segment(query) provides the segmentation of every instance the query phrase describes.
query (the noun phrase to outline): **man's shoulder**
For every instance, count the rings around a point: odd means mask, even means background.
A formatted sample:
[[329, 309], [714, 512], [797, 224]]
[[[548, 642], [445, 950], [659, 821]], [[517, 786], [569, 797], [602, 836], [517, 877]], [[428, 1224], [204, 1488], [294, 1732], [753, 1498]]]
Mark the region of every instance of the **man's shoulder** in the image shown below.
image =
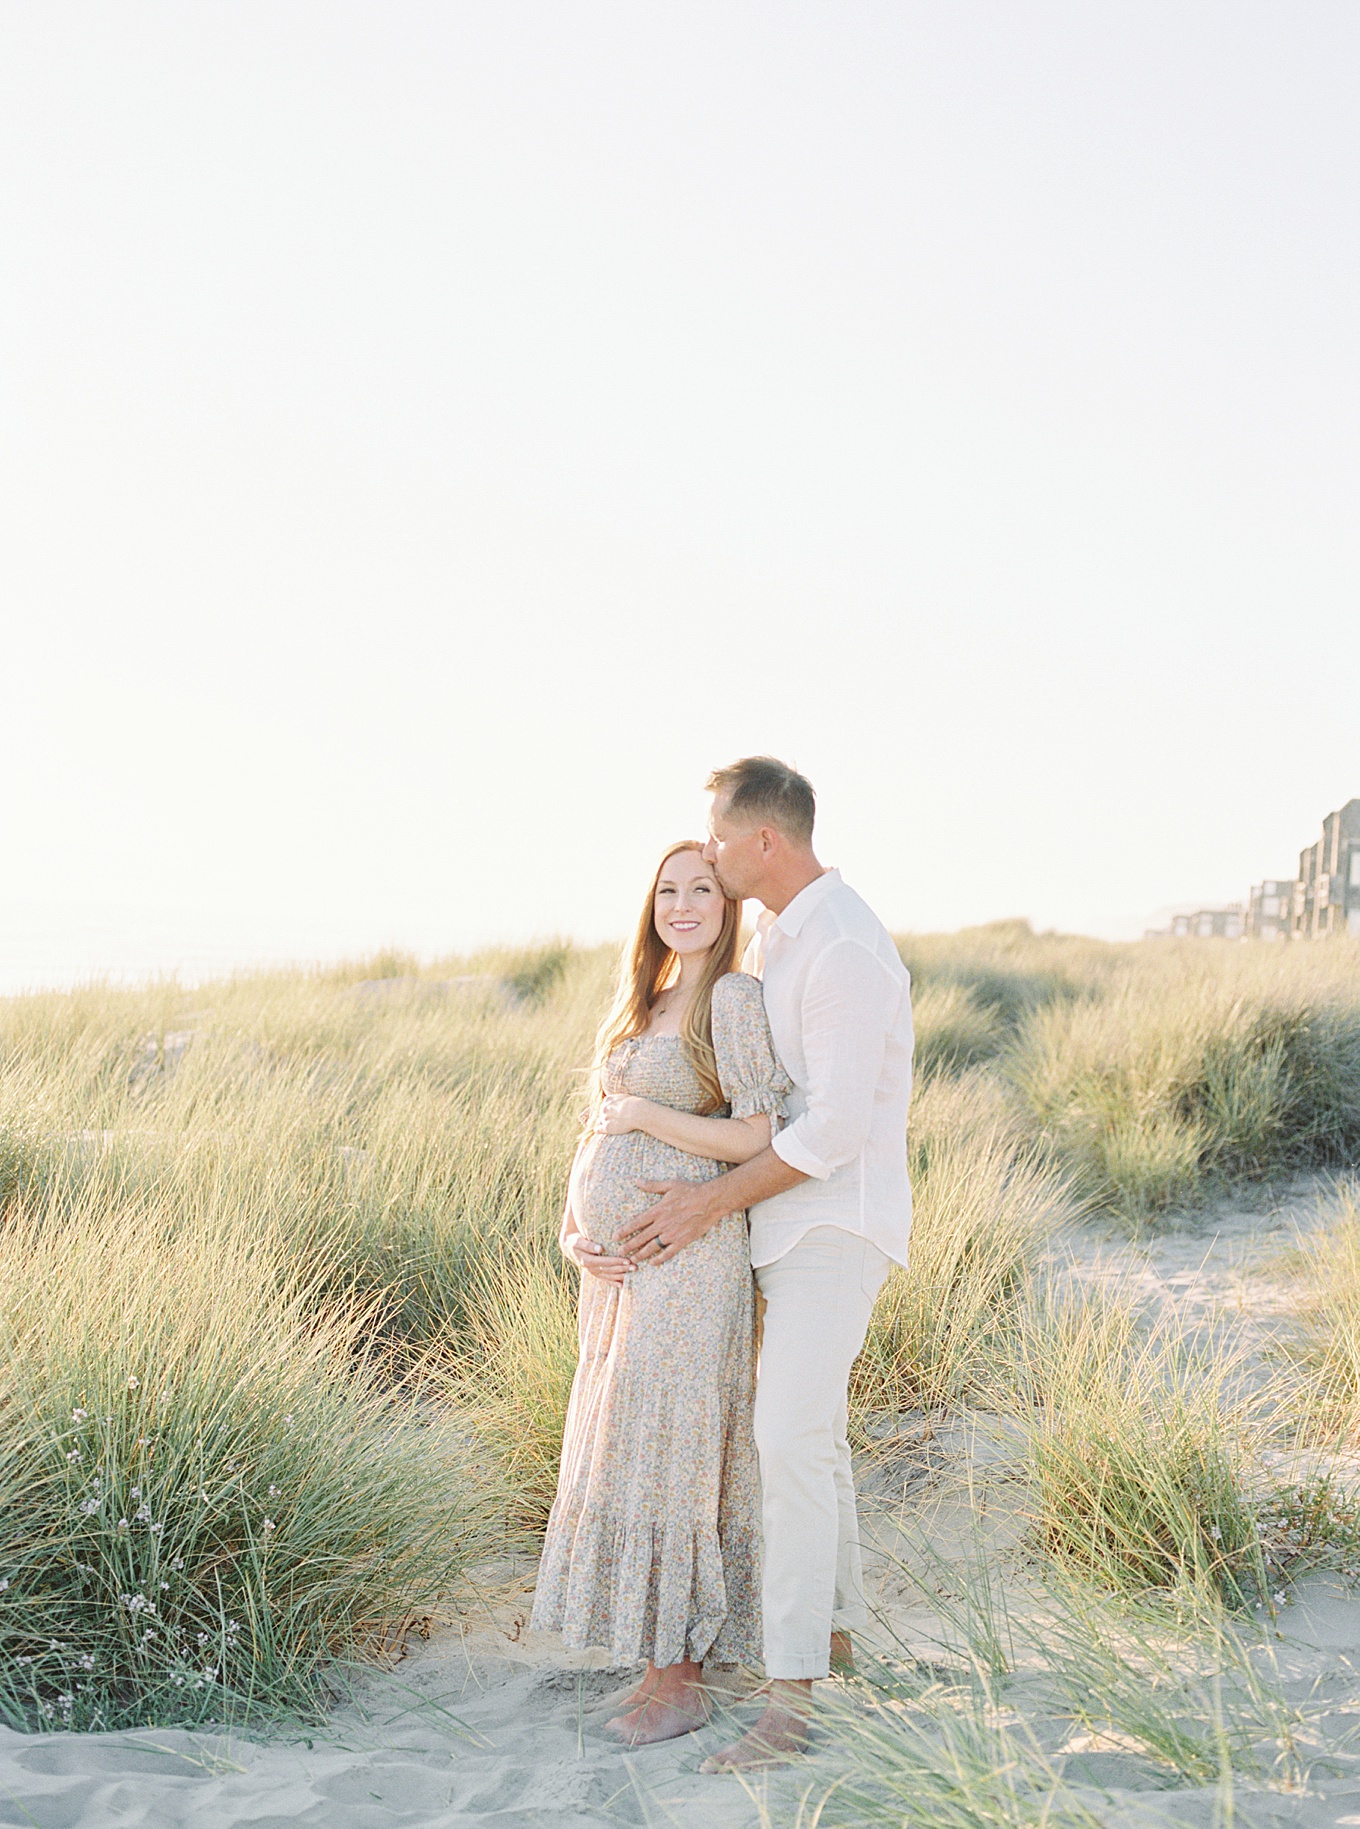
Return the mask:
[[842, 942], [857, 944], [872, 953], [883, 963], [905, 973], [892, 938], [883, 923], [857, 891], [841, 881], [824, 897], [807, 924], [808, 936], [819, 951]]

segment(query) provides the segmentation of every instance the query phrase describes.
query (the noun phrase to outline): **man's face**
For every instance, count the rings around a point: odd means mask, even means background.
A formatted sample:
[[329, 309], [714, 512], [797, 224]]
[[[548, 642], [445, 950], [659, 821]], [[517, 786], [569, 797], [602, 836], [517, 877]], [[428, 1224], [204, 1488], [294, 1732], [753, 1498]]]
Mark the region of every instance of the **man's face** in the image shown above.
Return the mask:
[[733, 820], [727, 812], [724, 797], [714, 795], [709, 821], [710, 838], [702, 853], [704, 859], [712, 868], [727, 896], [743, 899], [757, 895], [764, 875], [766, 850], [760, 826], [749, 826]]

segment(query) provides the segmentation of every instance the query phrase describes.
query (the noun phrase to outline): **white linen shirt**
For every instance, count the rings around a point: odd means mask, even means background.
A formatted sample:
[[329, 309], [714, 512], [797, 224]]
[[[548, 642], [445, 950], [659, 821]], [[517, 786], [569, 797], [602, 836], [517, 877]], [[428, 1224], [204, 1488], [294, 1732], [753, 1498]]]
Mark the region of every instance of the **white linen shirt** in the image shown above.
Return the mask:
[[909, 976], [885, 927], [835, 870], [829, 870], [803, 889], [778, 916], [763, 912], [742, 967], [762, 979], [766, 1011], [776, 1052], [793, 1083], [788, 1124], [773, 1137], [774, 1152], [809, 1179], [750, 1208], [752, 1266], [761, 1267], [783, 1257], [812, 1226], [831, 1225], [866, 1238], [897, 1263], [906, 1265], [911, 1212], [906, 1135], [914, 1041]]

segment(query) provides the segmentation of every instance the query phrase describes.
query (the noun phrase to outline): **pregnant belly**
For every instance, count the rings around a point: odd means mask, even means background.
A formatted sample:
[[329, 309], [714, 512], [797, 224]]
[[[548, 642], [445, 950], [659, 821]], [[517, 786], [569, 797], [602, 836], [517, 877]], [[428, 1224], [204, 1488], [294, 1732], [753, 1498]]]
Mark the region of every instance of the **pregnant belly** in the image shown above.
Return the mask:
[[579, 1158], [572, 1182], [573, 1207], [582, 1230], [595, 1241], [605, 1243], [615, 1240], [621, 1227], [656, 1203], [658, 1197], [637, 1187], [638, 1180], [706, 1180], [724, 1171], [722, 1164], [694, 1156], [637, 1132], [623, 1135], [599, 1137]]

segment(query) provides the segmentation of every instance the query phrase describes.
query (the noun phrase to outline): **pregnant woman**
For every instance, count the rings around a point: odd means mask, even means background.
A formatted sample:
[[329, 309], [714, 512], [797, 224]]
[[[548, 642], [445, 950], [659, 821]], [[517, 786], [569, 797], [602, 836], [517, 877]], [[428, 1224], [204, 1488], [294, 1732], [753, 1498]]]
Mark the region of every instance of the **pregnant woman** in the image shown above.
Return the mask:
[[603, 1647], [622, 1665], [647, 1661], [645, 1675], [608, 1727], [635, 1746], [692, 1731], [707, 1719], [701, 1663], [756, 1663], [761, 1656], [759, 1486], [751, 1419], [755, 1368], [753, 1285], [745, 1214], [734, 1213], [663, 1265], [635, 1266], [616, 1244], [619, 1228], [654, 1202], [639, 1182], [708, 1178], [765, 1150], [791, 1084], [774, 1056], [758, 981], [736, 972], [740, 904], [726, 897], [695, 841], [668, 850], [654, 878], [611, 1012], [597, 1040], [594, 1119], [573, 1166], [559, 1243], [581, 1272], [578, 1361], [565, 1430], [558, 1490], [548, 1527], [531, 1624], [560, 1631], [569, 1648]]

